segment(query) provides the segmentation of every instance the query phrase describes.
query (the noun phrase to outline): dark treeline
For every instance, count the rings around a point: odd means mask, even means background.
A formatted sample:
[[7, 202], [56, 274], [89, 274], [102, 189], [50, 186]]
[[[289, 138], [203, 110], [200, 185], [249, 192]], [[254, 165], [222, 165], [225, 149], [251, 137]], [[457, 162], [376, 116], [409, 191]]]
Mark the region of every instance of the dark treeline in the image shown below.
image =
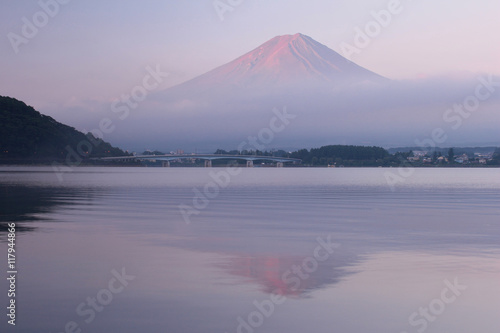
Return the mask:
[[373, 165], [377, 164], [382, 165], [389, 164], [391, 160], [391, 156], [384, 148], [378, 147], [344, 145], [330, 145], [317, 148], [313, 148], [309, 150], [305, 149], [290, 153], [290, 157], [302, 159], [303, 163], [313, 165], [344, 165], [348, 166], [353, 165]]
[[271, 151], [261, 151], [257, 150], [253, 151], [239, 151], [235, 150], [229, 151], [218, 149], [214, 154], [247, 155], [286, 157], [301, 159], [303, 165], [307, 165], [318, 166], [323, 165], [364, 166], [387, 165], [395, 164], [394, 156], [389, 154], [384, 148], [378, 147], [357, 146], [347, 145], [331, 145], [318, 148], [313, 148], [309, 150], [303, 149], [292, 152], [287, 152], [283, 150]]
[[496, 165], [500, 165], [500, 147], [498, 148], [496, 148], [494, 154], [493, 153], [492, 163], [490, 164]]
[[[286, 157], [301, 159], [304, 166], [379, 166], [385, 167], [406, 165], [419, 166], [471, 166], [478, 165], [477, 158], [465, 164], [455, 162], [456, 154], [454, 148], [447, 148], [444, 154], [437, 151], [428, 152], [419, 160], [412, 159], [414, 155], [413, 151], [403, 152], [399, 151], [392, 154], [382, 147], [370, 146], [340, 145], [329, 145], [318, 148], [306, 149], [302, 149], [292, 152], [287, 152], [283, 150], [271, 151], [239, 151], [235, 150], [229, 151], [218, 149], [214, 154], [248, 155]], [[497, 148], [492, 159], [483, 164], [493, 166], [500, 165], [500, 148]]]

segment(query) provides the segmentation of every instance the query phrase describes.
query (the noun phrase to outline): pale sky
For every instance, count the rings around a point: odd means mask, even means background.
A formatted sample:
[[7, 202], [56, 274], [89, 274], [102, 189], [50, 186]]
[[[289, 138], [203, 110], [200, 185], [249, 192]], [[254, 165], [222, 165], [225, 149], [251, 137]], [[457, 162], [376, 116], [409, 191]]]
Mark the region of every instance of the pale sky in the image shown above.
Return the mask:
[[[14, 1], [0, 0], [0, 94], [21, 99], [41, 111], [78, 128], [78, 117], [72, 118], [70, 107], [85, 105], [91, 113], [93, 103], [110, 103], [142, 80], [147, 66], [159, 66], [171, 75], [161, 83], [161, 89], [180, 83], [226, 63], [251, 50], [277, 35], [302, 33], [340, 53], [342, 42], [354, 45], [355, 28], [365, 29], [374, 19], [371, 12], [379, 12], [397, 4], [398, 0], [313, 0], [303, 1], [281, 0], [220, 0], [219, 3], [234, 4], [231, 11], [224, 12], [222, 21], [214, 6], [214, 0], [165, 1], [155, 0], [134, 1], [126, 0], [72, 0], [54, 10], [55, 0], [32, 0]], [[371, 37], [368, 45], [352, 56], [351, 60], [372, 71], [392, 79], [411, 79], [484, 73], [500, 75], [500, 44], [498, 39], [500, 4], [498, 0], [459, 1], [454, 0], [401, 0], [389, 22]], [[22, 30], [26, 20], [33, 23], [38, 18], [40, 26], [34, 36], [24, 37]], [[56, 13], [51, 17], [42, 13], [41, 3], [53, 4], [48, 7]], [[26, 39], [13, 48], [13, 33]]]

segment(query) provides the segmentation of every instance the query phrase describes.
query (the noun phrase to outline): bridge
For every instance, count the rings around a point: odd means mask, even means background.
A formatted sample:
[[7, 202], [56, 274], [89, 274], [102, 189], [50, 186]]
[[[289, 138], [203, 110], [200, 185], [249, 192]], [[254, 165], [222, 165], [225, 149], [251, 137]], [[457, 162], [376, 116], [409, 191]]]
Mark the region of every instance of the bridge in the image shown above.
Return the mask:
[[111, 157], [97, 158], [97, 160], [106, 161], [124, 161], [137, 160], [142, 161], [149, 160], [162, 161], [162, 167], [170, 167], [170, 162], [175, 160], [190, 159], [200, 159], [205, 161], [204, 163], [205, 167], [212, 167], [212, 161], [221, 159], [238, 160], [246, 160], [247, 167], [253, 167], [254, 161], [267, 161], [276, 162], [276, 167], [283, 167], [284, 163], [299, 163], [303, 162], [299, 159], [269, 156], [249, 155], [238, 155], [216, 154], [183, 154], [175, 155], [170, 154], [166, 155], [141, 155], [127, 156]]

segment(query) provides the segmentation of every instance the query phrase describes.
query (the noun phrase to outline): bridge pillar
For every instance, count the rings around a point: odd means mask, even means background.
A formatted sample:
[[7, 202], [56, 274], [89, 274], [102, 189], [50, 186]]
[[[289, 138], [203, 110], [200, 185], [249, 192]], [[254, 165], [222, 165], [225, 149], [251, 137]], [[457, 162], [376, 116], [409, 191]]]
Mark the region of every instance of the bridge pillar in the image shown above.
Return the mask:
[[283, 162], [277, 162], [276, 164], [277, 168], [282, 168], [283, 166]]
[[247, 161], [246, 165], [249, 169], [250, 168], [254, 166], [253, 164], [253, 161], [249, 160], [250, 161]]
[[162, 161], [162, 167], [170, 167], [170, 161]]
[[204, 162], [204, 166], [207, 167], [212, 167], [212, 161], [210, 160], [205, 160]]

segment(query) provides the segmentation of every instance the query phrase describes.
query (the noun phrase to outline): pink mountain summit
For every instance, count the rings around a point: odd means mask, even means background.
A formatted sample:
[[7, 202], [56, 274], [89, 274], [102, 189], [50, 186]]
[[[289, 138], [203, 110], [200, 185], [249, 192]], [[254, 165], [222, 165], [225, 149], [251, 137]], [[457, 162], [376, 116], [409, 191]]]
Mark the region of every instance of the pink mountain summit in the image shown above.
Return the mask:
[[247, 88], [275, 88], [297, 86], [302, 84], [323, 86], [338, 85], [365, 82], [380, 82], [386, 79], [353, 63], [331, 49], [307, 36], [298, 33], [294, 35], [277, 36], [244, 55], [226, 64], [193, 79], [181, 85], [186, 88], [200, 88], [206, 86], [220, 85]]

